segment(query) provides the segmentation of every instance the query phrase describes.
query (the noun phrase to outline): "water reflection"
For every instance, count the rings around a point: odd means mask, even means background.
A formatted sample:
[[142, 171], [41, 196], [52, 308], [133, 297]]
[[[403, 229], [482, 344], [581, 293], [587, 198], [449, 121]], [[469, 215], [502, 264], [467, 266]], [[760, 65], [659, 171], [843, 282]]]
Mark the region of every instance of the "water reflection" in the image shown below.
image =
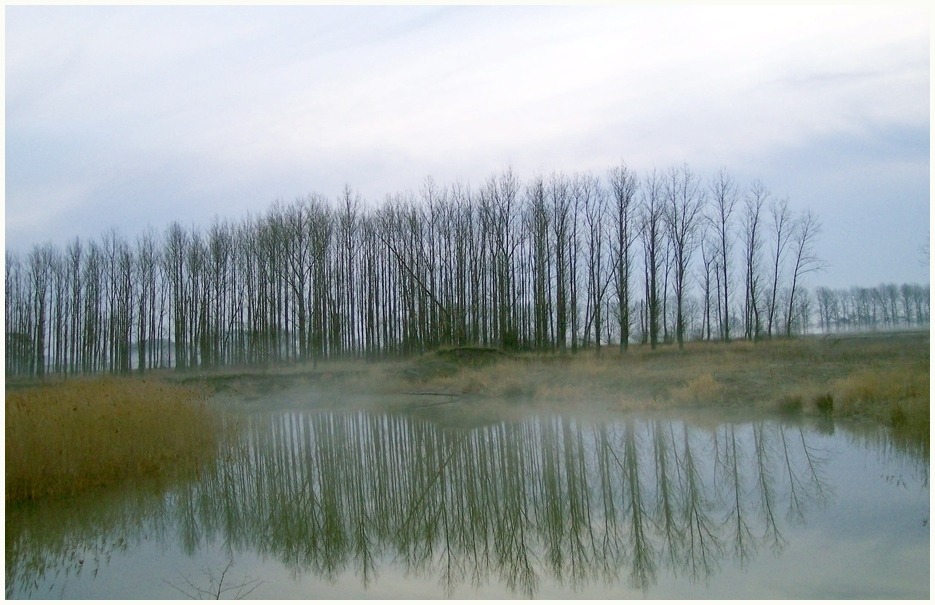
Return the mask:
[[408, 573], [437, 578], [448, 592], [464, 584], [483, 585], [495, 577], [521, 596], [535, 596], [544, 577], [573, 588], [596, 582], [620, 582], [646, 592], [662, 572], [703, 582], [727, 563], [744, 567], [763, 550], [778, 554], [785, 547], [784, 530], [805, 520], [809, 512], [834, 496], [824, 468], [830, 454], [813, 444], [817, 435], [797, 425], [767, 421], [709, 427], [658, 419], [595, 423], [555, 415], [458, 431], [403, 416], [366, 413], [295, 413], [245, 417], [242, 441], [228, 448], [203, 479], [165, 491], [153, 489], [98, 496], [65, 506], [54, 503], [7, 508], [6, 596], [28, 596], [42, 584], [66, 582], [70, 576], [95, 572], [112, 554], [150, 540], [176, 540], [191, 555], [211, 544], [224, 543], [231, 553], [252, 552], [281, 561], [296, 577], [311, 573], [332, 581], [351, 569], [366, 587], [388, 559], [401, 563]]

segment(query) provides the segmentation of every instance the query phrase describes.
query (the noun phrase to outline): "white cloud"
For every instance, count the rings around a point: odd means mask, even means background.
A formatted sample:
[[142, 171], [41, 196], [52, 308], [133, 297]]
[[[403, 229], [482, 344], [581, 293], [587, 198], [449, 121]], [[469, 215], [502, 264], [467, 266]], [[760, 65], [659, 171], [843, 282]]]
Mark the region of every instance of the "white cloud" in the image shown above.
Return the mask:
[[[363, 18], [355, 29], [349, 19], [367, 12], [340, 13], [299, 13], [310, 26], [306, 38], [295, 39], [301, 27], [283, 28], [274, 11], [232, 12], [245, 18], [213, 19], [224, 11], [148, 10], [142, 13], [94, 11], [69, 32], [59, 20], [50, 33], [61, 45], [43, 44], [42, 28], [34, 23], [27, 35], [39, 38], [38, 67], [30, 70], [18, 48], [32, 47], [21, 36], [10, 41], [14, 49], [9, 78], [15, 122], [21, 119], [37, 128], [56, 128], [105, 139], [117, 128], [130, 140], [117, 143], [149, 153], [174, 147], [249, 162], [293, 156], [315, 158], [322, 149], [330, 156], [379, 149], [399, 149], [415, 157], [553, 145], [618, 124], [623, 134], [651, 127], [647, 136], [660, 141], [686, 139], [695, 143], [676, 146], [679, 151], [697, 153], [710, 141], [727, 138], [720, 146], [764, 147], [870, 119], [919, 119], [918, 90], [920, 76], [877, 56], [898, 30], [872, 10], [856, 21], [842, 18], [855, 12], [830, 9], [765, 9], [674, 7], [658, 10], [554, 8], [539, 10], [462, 11], [437, 22], [437, 28], [394, 37], [386, 32], [406, 25]], [[36, 109], [16, 102], [22, 73], [60, 81], [57, 87], [22, 86], [45, 100]], [[850, 85], [822, 84], [823, 77], [868, 70], [883, 76]], [[732, 123], [743, 137], [729, 137]]]
[[[165, 197], [183, 197], [179, 220], [193, 212], [193, 200], [226, 198], [239, 188], [266, 204], [269, 196], [293, 197], [314, 189], [332, 196], [346, 181], [372, 199], [418, 185], [427, 173], [447, 183], [459, 178], [477, 183], [510, 162], [522, 175], [537, 170], [602, 170], [623, 158], [639, 170], [687, 161], [701, 171], [720, 164], [736, 170], [792, 149], [808, 150], [835, 136], [868, 136], [891, 129], [929, 129], [928, 15], [920, 8], [865, 6], [780, 6], [766, 7], [669, 5], [661, 7], [612, 6], [427, 8], [423, 7], [168, 7], [129, 8], [7, 7], [7, 154], [20, 157], [32, 139], [60, 147], [53, 165], [8, 169], [7, 215], [26, 216], [34, 198], [19, 192], [39, 191], [36, 174], [116, 173], [155, 186], [153, 167], [165, 166], [167, 174], [185, 174], [188, 193], [167, 189]], [[97, 184], [74, 191], [95, 191], [77, 199], [91, 210], [102, 191]]]

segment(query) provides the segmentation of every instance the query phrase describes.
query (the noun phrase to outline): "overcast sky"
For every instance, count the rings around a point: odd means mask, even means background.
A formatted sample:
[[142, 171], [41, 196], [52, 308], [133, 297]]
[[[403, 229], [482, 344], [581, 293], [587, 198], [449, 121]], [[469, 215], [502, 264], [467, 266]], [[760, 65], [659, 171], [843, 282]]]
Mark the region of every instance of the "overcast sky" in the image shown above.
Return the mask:
[[813, 209], [824, 227], [817, 251], [830, 267], [812, 282], [835, 287], [929, 281], [928, 259], [919, 251], [930, 235], [930, 14], [921, 6], [766, 7], [665, 5], [658, 7], [201, 7], [6, 7], [5, 248], [22, 252], [38, 243], [97, 237], [112, 226], [132, 240], [149, 225], [160, 231], [173, 219], [185, 225], [207, 225], [214, 216], [233, 219], [263, 212], [274, 199], [292, 200], [314, 192], [336, 199], [346, 182], [374, 206], [390, 194], [418, 189], [428, 174], [440, 184], [478, 184], [510, 165], [523, 181], [538, 173], [588, 171], [601, 175], [622, 160], [640, 173], [686, 163], [707, 179], [724, 166], [745, 189], [756, 178], [795, 209]]

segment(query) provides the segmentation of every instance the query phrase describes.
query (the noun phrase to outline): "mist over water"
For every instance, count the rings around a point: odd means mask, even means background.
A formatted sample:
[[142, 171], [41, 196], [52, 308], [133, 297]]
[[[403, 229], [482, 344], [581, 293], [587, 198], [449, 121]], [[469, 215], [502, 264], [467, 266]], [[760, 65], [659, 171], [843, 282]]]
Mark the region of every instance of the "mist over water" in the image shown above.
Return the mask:
[[240, 438], [226, 448], [199, 481], [173, 486], [141, 486], [92, 494], [77, 499], [7, 507], [7, 598], [179, 598], [203, 589], [227, 598], [354, 597], [647, 597], [927, 598], [929, 593], [929, 522], [928, 453], [891, 440], [885, 430], [841, 423], [813, 423], [774, 418], [729, 421], [712, 412], [689, 421], [660, 416], [618, 415], [585, 419], [552, 414], [465, 424], [413, 415], [368, 411], [309, 410], [230, 416], [240, 427]]

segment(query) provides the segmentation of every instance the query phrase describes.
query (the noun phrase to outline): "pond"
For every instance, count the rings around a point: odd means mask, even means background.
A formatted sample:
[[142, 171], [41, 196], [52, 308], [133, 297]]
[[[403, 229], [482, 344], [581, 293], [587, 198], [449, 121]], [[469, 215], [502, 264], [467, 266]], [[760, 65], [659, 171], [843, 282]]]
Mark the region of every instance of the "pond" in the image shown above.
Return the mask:
[[922, 448], [894, 441], [883, 428], [803, 418], [727, 418], [714, 414], [569, 416], [542, 412], [466, 422], [441, 412], [431, 415], [371, 410], [310, 409], [236, 415], [240, 436], [197, 481], [171, 485], [137, 485], [85, 494], [80, 498], [6, 507], [6, 598], [422, 598], [929, 598], [929, 460]]

